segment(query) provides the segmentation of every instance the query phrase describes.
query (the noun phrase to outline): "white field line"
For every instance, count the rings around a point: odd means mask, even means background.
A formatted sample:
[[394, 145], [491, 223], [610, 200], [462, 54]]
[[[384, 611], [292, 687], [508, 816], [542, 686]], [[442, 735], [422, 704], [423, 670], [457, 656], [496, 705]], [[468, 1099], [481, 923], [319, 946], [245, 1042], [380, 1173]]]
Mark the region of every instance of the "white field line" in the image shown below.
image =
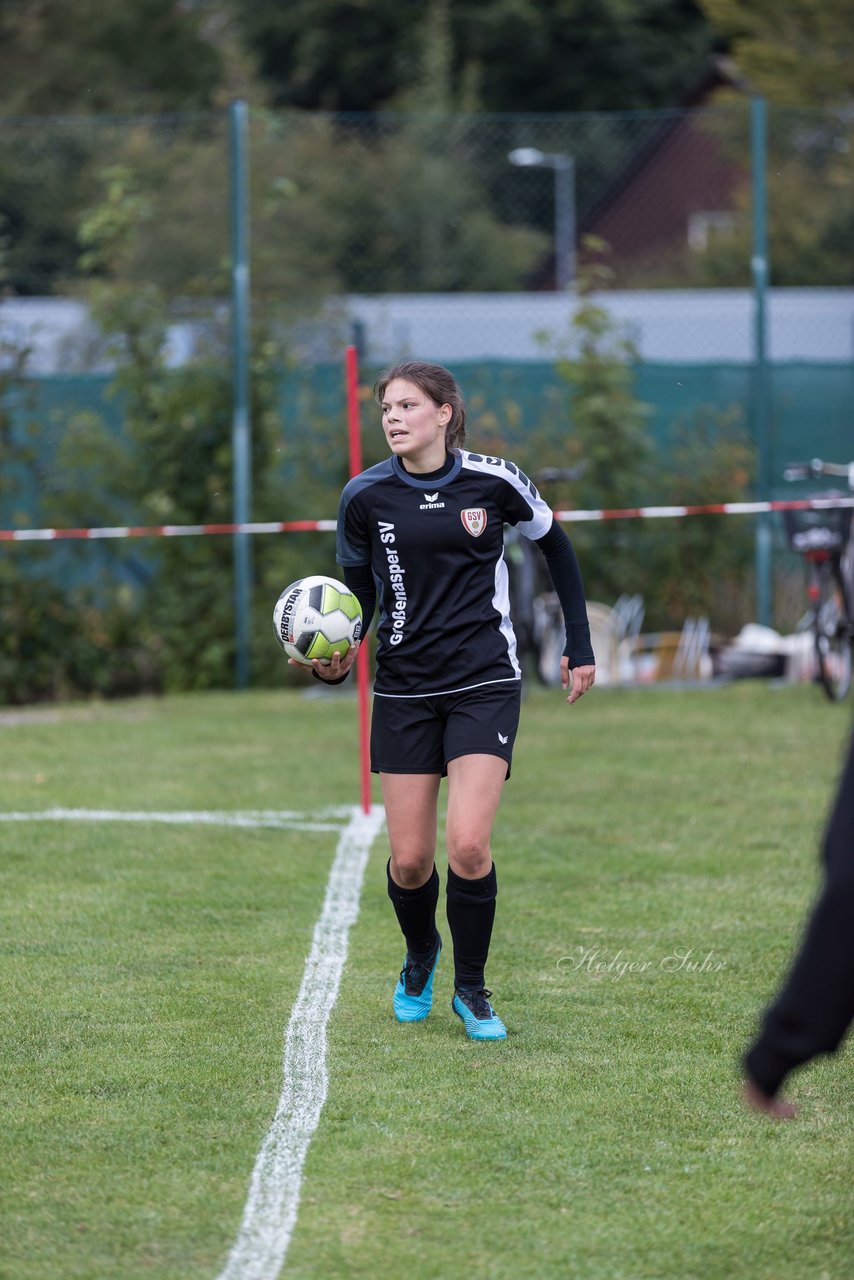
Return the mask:
[[357, 918], [362, 881], [370, 849], [384, 822], [384, 810], [374, 805], [368, 815], [356, 808], [341, 835], [301, 985], [285, 1033], [283, 1068], [284, 1082], [275, 1116], [257, 1157], [238, 1235], [218, 1280], [274, 1280], [280, 1273], [296, 1220], [305, 1158], [327, 1095], [326, 1026], [337, 998], [347, 953], [349, 929]]
[[316, 816], [330, 821], [320, 821], [310, 818], [306, 814], [292, 811], [263, 810], [259, 811], [139, 811], [55, 808], [37, 811], [0, 812], [0, 821], [44, 821], [143, 822], [174, 824], [197, 824], [244, 828], [257, 828], [262, 827], [311, 832], [331, 832], [341, 830], [341, 819], [350, 815], [352, 810], [339, 808], [322, 811]]
[[[327, 823], [305, 821], [305, 816], [293, 811], [186, 811], [158, 812], [55, 808], [39, 811], [0, 812], [0, 821], [71, 821], [191, 823], [237, 827], [268, 827], [292, 830], [341, 831], [321, 913], [315, 927], [311, 951], [306, 963], [302, 983], [285, 1032], [282, 1090], [272, 1124], [256, 1160], [237, 1238], [218, 1280], [276, 1280], [282, 1267], [297, 1217], [304, 1161], [328, 1092], [326, 1027], [337, 998], [347, 953], [350, 928], [357, 918], [362, 883], [370, 849], [384, 822], [384, 809], [376, 804], [367, 815], [360, 808], [338, 807], [324, 810], [317, 814], [332, 820]], [[350, 818], [342, 831], [341, 820]]]

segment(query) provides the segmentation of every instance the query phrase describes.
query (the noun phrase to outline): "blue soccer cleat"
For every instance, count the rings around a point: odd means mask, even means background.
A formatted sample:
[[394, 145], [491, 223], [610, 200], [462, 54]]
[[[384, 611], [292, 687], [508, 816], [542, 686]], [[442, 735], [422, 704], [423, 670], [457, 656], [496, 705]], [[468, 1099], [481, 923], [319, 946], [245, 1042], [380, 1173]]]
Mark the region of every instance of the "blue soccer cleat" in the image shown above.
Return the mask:
[[483, 988], [477, 989], [457, 988], [452, 1001], [452, 1010], [463, 1021], [468, 1037], [474, 1040], [504, 1040], [507, 1035], [506, 1027], [489, 1002], [491, 992]]
[[393, 1005], [395, 1016], [399, 1022], [416, 1022], [426, 1019], [432, 1009], [433, 993], [433, 982], [442, 947], [441, 937], [437, 932], [434, 950], [423, 960], [415, 960], [407, 953], [402, 971], [394, 992]]

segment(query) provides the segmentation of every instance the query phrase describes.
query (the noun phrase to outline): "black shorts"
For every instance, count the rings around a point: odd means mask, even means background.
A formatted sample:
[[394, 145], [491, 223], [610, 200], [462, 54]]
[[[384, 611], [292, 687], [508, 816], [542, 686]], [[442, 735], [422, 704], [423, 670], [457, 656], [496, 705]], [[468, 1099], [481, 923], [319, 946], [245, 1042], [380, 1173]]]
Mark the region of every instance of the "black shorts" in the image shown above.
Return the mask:
[[506, 760], [509, 779], [512, 753], [520, 717], [521, 681], [515, 680], [479, 686], [473, 689], [454, 693], [399, 698], [374, 695], [371, 731], [371, 770], [376, 773], [417, 774], [425, 773], [446, 775], [448, 761], [469, 754], [495, 755]]

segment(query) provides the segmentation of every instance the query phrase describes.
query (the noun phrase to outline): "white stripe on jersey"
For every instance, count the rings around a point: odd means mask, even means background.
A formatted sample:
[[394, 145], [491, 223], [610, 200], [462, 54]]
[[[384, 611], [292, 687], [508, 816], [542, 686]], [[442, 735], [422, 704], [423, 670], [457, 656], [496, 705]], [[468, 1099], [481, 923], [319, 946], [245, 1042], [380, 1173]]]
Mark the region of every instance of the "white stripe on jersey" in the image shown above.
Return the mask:
[[509, 576], [503, 553], [495, 564], [495, 590], [493, 598], [493, 605], [500, 616], [500, 630], [507, 645], [508, 657], [518, 678], [521, 678], [521, 669], [517, 656], [517, 642], [510, 616], [509, 583]]
[[517, 684], [520, 680], [519, 676], [497, 678], [494, 680], [482, 681], [472, 685], [466, 685], [448, 689], [444, 689], [415, 694], [391, 694], [373, 690], [373, 697], [382, 697], [392, 699], [404, 699], [429, 698], [470, 691], [478, 688], [482, 688], [503, 683], [510, 683]]
[[507, 463], [504, 459], [471, 454], [467, 451], [460, 450], [462, 468], [503, 479], [514, 487], [532, 509], [533, 514], [530, 520], [518, 523], [515, 527], [525, 536], [532, 540], [543, 537], [550, 529], [553, 519], [553, 514], [549, 506], [540, 496], [532, 482], [515, 468], [515, 464]]

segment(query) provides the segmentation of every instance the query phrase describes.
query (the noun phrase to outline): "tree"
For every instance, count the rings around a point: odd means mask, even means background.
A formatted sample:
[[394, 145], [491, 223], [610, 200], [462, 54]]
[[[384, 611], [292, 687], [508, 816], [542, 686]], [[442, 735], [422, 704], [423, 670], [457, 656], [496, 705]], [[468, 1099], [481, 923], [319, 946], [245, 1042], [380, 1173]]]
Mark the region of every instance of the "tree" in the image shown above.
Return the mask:
[[[447, 7], [453, 82], [458, 97], [466, 86], [477, 85], [479, 109], [491, 112], [613, 110], [678, 105], [703, 77], [717, 42], [716, 34], [695, 0], [449, 0]], [[252, 5], [239, 4], [236, 19], [266, 81], [270, 84], [275, 105], [348, 112], [397, 107], [418, 77], [426, 25], [435, 6], [427, 0], [374, 0], [369, 6], [354, 0], [255, 0]]]
[[[587, 236], [574, 306], [566, 334], [542, 335], [557, 357], [556, 373], [568, 385], [568, 429], [545, 431], [538, 443], [540, 461], [576, 471], [575, 478], [558, 479], [549, 496], [554, 508], [617, 509], [664, 502], [698, 504], [719, 501], [721, 493], [747, 499], [753, 468], [753, 450], [741, 428], [737, 410], [723, 413], [702, 405], [690, 419], [669, 423], [666, 448], [655, 447], [649, 419], [652, 407], [639, 400], [634, 383], [639, 354], [620, 323], [610, 313], [601, 293], [613, 282], [606, 244]], [[681, 626], [687, 616], [707, 615], [728, 626], [737, 624], [753, 545], [748, 525], [734, 530], [716, 516], [689, 521], [677, 534], [672, 522], [615, 520], [574, 526], [572, 536], [585, 567], [585, 582], [589, 598], [611, 604], [624, 594], [641, 594], [651, 626]]]
[[[833, 149], [834, 136], [845, 138], [851, 130], [835, 129], [830, 118], [823, 122], [781, 119], [779, 113], [775, 118], [778, 138], [768, 165], [768, 239], [771, 282], [778, 287], [850, 287], [854, 282], [854, 260], [850, 251], [854, 238], [854, 185], [847, 153]], [[739, 195], [739, 217], [732, 231], [711, 245], [698, 264], [697, 281], [704, 286], [725, 287], [748, 285], [752, 235], [750, 219], [750, 193], [746, 186]], [[815, 140], [807, 152], [799, 151], [792, 137], [826, 135], [824, 146]], [[780, 145], [779, 134], [790, 146]]]
[[854, 24], [850, 0], [699, 0], [709, 20], [729, 43], [731, 56], [754, 91], [777, 103], [795, 106], [827, 107], [844, 104], [854, 98]]
[[[410, 91], [422, 65], [422, 49], [436, 0], [251, 0], [139, 0], [124, 6], [113, 0], [0, 0], [0, 115], [131, 113], [203, 110], [239, 94], [256, 104], [295, 108], [357, 113], [393, 107]], [[447, 21], [455, 95], [464, 99], [466, 87], [479, 83], [479, 109], [495, 112], [609, 110], [678, 105], [703, 77], [718, 38], [697, 0], [448, 0]]]
[[[177, 369], [168, 368], [164, 356], [170, 306], [159, 285], [126, 276], [127, 264], [137, 261], [136, 237], [146, 235], [152, 212], [148, 196], [128, 169], [120, 166], [103, 174], [104, 199], [90, 210], [79, 231], [88, 266], [101, 272], [90, 288], [90, 304], [118, 365], [112, 386], [122, 402], [123, 430], [118, 449], [103, 423], [84, 420], [63, 435], [63, 459], [69, 472], [82, 454], [94, 460], [87, 503], [94, 493], [104, 493], [118, 512], [136, 512], [142, 524], [228, 522], [233, 517], [232, 404], [231, 370], [214, 348]], [[227, 687], [233, 679], [233, 554], [229, 540], [216, 538], [160, 539], [147, 549], [148, 578], [136, 593], [136, 645], [156, 686], [169, 689]], [[252, 481], [254, 515], [263, 520], [284, 509], [285, 489], [277, 463], [281, 426], [277, 407], [278, 371], [272, 363], [277, 351], [258, 332], [251, 375]], [[260, 635], [262, 619], [267, 624], [281, 574], [282, 555], [270, 544], [255, 549], [252, 565], [256, 589], [251, 633]], [[252, 654], [256, 670], [270, 672], [270, 649]], [[87, 518], [68, 501], [65, 516]], [[96, 467], [99, 452], [107, 459], [106, 467]]]
[[[639, 400], [634, 391], [634, 367], [638, 358], [636, 348], [596, 294], [611, 283], [613, 273], [607, 262], [607, 246], [589, 236], [584, 243], [585, 258], [577, 280], [575, 299], [566, 334], [542, 334], [542, 343], [556, 356], [556, 373], [569, 386], [568, 413], [570, 428], [561, 443], [561, 465], [576, 468], [580, 478], [571, 482], [572, 505], [588, 509], [618, 508], [637, 504], [653, 462], [653, 451], [647, 428], [650, 407]], [[592, 566], [587, 584], [593, 599], [611, 602], [626, 590], [638, 591], [638, 557], [632, 531], [615, 521], [598, 529], [578, 529], [573, 536], [582, 558]]]
[[130, 113], [204, 109], [212, 105], [223, 71], [222, 57], [203, 31], [203, 10], [174, 0], [137, 0], [131, 5], [110, 4], [100, 0], [0, 0], [0, 115]]
[[244, 40], [256, 58], [260, 75], [270, 86], [273, 105], [332, 111], [370, 111], [384, 104], [402, 87], [417, 52], [419, 20], [424, 7], [420, 0], [374, 0], [368, 5], [355, 0], [290, 0], [286, 5], [277, 0], [253, 0], [253, 4], [236, 4], [236, 20], [242, 30]]
[[707, 73], [717, 36], [694, 0], [498, 0], [460, 0], [452, 6], [458, 71], [469, 61], [478, 67], [482, 110], [493, 111], [616, 111], [681, 105]]

